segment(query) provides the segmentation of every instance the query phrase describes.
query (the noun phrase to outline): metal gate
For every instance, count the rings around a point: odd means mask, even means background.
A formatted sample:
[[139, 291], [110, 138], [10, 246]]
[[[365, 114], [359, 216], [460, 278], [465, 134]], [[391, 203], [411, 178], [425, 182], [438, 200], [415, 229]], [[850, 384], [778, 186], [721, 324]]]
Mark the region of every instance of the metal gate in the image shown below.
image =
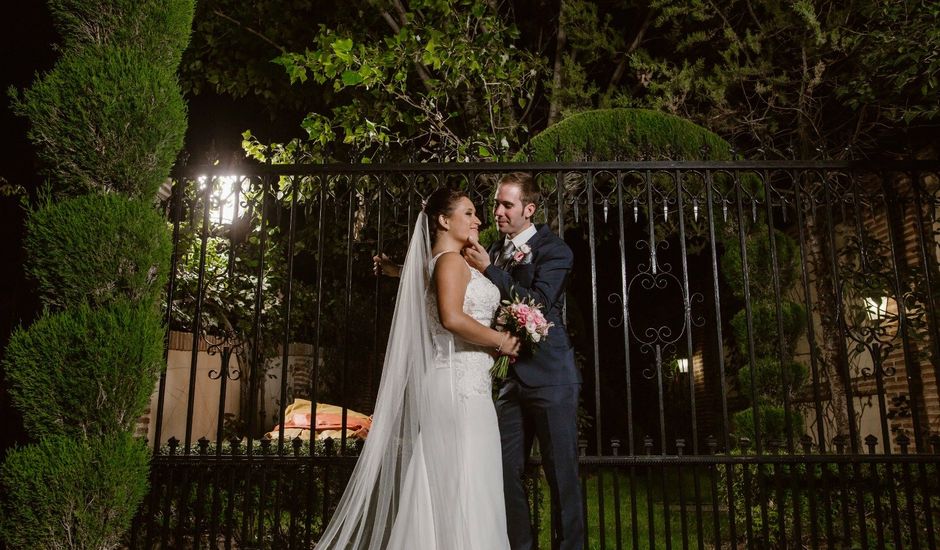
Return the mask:
[[[940, 530], [940, 358], [937, 307], [940, 164], [935, 163], [743, 162], [630, 162], [575, 164], [451, 164], [192, 167], [181, 171], [164, 203], [176, 244], [167, 299], [168, 365], [141, 426], [154, 449], [151, 489], [130, 536], [130, 547], [311, 548], [341, 494], [365, 434], [349, 425], [354, 411], [370, 415], [395, 297], [395, 280], [372, 276], [372, 256], [378, 252], [401, 259], [422, 198], [441, 185], [465, 188], [488, 225], [495, 182], [507, 171], [532, 172], [543, 190], [536, 221], [549, 224], [573, 249], [576, 263], [568, 287], [566, 317], [583, 374], [581, 436], [586, 548], [843, 548], [936, 548]], [[534, 455], [528, 483], [540, 548], [552, 548], [550, 501]], [[298, 410], [310, 410], [310, 430], [295, 421]]]

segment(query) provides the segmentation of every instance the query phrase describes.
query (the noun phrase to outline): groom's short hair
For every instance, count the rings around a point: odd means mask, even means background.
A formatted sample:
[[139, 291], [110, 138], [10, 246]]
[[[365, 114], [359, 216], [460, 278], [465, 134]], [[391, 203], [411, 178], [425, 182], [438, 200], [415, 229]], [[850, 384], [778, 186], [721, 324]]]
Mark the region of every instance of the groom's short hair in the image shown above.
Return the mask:
[[499, 185], [516, 185], [520, 190], [520, 195], [523, 207], [530, 203], [535, 204], [538, 208], [541, 198], [539, 189], [535, 180], [532, 175], [526, 172], [513, 172], [503, 176], [499, 181]]

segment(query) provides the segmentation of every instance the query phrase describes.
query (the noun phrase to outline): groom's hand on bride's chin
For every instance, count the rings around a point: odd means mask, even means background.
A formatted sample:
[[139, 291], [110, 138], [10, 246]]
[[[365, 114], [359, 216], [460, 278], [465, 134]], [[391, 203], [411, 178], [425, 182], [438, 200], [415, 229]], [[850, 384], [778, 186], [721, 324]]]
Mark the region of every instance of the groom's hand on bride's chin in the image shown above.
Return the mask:
[[490, 263], [489, 257], [485, 249], [476, 240], [471, 237], [467, 246], [462, 249], [461, 253], [469, 265], [481, 272], [485, 271], [486, 267], [488, 267]]

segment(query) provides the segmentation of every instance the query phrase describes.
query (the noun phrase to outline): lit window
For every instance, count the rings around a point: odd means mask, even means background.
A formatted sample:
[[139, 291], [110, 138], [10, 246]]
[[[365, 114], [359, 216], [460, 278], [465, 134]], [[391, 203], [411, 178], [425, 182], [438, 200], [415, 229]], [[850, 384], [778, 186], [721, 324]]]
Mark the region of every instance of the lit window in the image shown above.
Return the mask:
[[678, 372], [683, 374], [688, 373], [689, 369], [689, 359], [684, 358], [677, 359], [678, 368]]

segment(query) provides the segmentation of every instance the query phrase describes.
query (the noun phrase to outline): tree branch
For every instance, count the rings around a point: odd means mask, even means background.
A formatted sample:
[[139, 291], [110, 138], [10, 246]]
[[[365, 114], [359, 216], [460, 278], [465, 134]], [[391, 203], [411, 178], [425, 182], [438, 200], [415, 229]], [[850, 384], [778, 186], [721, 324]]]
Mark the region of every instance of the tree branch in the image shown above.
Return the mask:
[[[398, 0], [394, 0], [392, 3], [398, 13], [400, 24], [395, 19], [388, 11], [380, 7], [376, 0], [369, 2], [375, 7], [394, 33], [398, 34], [403, 26], [407, 25], [407, 18], [403, 6]], [[426, 90], [430, 91], [432, 77], [425, 66], [417, 60], [414, 60], [415, 69]]]
[[399, 17], [400, 25], [405, 27], [407, 24], [407, 13], [405, 9], [400, 0], [392, 0], [392, 4]]
[[251, 34], [255, 35], [267, 43], [278, 49], [282, 53], [288, 53], [285, 47], [273, 41], [258, 31], [245, 25], [239, 21], [229, 16], [220, 10], [217, 9], [212, 12], [218, 16], [228, 21]]
[[390, 27], [396, 34], [400, 32], [400, 28], [395, 20], [387, 10], [380, 9], [380, 13], [383, 19], [387, 22]]
[[559, 7], [558, 29], [556, 36], [556, 48], [554, 62], [552, 84], [552, 89], [549, 107], [547, 126], [550, 126], [556, 122], [560, 111], [559, 100], [562, 76], [562, 61], [564, 50], [567, 40], [566, 34], [564, 28], [564, 12], [565, 0], [560, 0]]
[[602, 103], [606, 105], [620, 81], [625, 71], [629, 56], [634, 53], [642, 42], [653, 18], [653, 11], [650, 9], [633, 39], [621, 58], [611, 77], [608, 87], [603, 96]]

